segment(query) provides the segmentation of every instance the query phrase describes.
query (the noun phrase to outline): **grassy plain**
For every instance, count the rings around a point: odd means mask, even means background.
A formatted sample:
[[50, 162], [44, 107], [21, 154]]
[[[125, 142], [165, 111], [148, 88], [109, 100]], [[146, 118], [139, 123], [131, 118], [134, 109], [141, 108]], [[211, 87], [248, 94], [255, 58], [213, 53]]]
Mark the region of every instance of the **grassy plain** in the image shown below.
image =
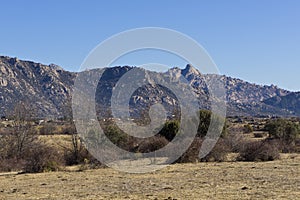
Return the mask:
[[51, 200], [62, 200], [66, 199], [70, 200], [83, 199], [95, 200], [102, 199], [134, 199], [138, 200], [145, 199], [157, 200], [166, 199], [294, 199], [300, 199], [300, 154], [283, 154], [281, 160], [269, 162], [252, 163], [244, 162], [207, 163], [187, 164], [179, 164], [168, 166], [162, 170], [146, 174], [131, 174], [119, 172], [109, 168], [98, 169], [83, 171], [74, 171], [54, 172], [35, 174], [0, 174], [0, 200], [6, 200], [14, 199], [17, 200], [23, 199], [32, 200], [36, 199]]

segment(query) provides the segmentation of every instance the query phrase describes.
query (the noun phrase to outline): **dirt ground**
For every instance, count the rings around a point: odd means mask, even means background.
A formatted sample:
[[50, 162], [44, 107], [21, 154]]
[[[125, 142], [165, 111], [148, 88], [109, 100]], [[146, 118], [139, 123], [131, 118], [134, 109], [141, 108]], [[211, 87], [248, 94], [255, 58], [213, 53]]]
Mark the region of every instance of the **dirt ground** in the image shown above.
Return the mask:
[[91, 170], [80, 172], [55, 172], [35, 174], [22, 174], [18, 175], [10, 174], [0, 174], [0, 199], [4, 200], [17, 199], [15, 200], [26, 199], [62, 200], [67, 199], [73, 200], [80, 199], [98, 200], [99, 199], [155, 199], [159, 200], [164, 199], [270, 199], [300, 199], [300, 154], [283, 155], [281, 160], [277, 161], [260, 163], [235, 162], [213, 163], [183, 164], [179, 164], [168, 166], [162, 170], [146, 174], [131, 174], [119, 172], [109, 168]]

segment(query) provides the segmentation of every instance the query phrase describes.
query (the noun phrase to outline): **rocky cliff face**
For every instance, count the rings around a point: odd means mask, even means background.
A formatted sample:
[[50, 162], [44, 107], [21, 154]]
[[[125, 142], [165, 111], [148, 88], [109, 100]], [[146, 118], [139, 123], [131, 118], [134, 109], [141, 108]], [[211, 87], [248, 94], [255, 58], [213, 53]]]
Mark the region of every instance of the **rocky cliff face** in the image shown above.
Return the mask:
[[71, 94], [71, 89], [75, 75], [75, 74], [65, 71], [52, 65], [48, 66], [28, 61], [21, 61], [16, 58], [4, 57], [0, 57], [0, 108], [1, 106], [0, 115], [10, 115], [18, 102], [24, 102], [34, 110], [39, 117], [59, 117], [64, 115], [64, 110], [68, 104]]
[[[36, 111], [38, 117], [62, 117], [70, 113], [70, 100], [75, 77], [77, 73], [68, 72], [55, 65], [45, 65], [28, 61], [21, 61], [16, 58], [4, 57], [0, 57], [0, 115], [9, 115], [17, 103], [21, 101], [26, 102]], [[176, 77], [182, 75], [187, 79], [195, 94], [200, 99], [200, 108], [209, 108], [209, 103], [208, 99], [209, 91], [206, 83], [216, 76], [224, 82], [227, 90], [227, 97], [228, 115], [280, 115], [285, 116], [292, 115], [296, 115], [300, 116], [299, 107], [299, 92], [296, 96], [291, 92], [279, 88], [275, 86], [263, 86], [249, 83], [242, 80], [224, 76], [214, 75], [206, 75], [202, 74], [189, 64], [185, 69], [173, 68], [166, 72], [166, 75]], [[178, 106], [176, 98], [171, 92], [163, 88], [156, 88], [156, 86], [150, 84], [140, 89], [133, 94], [129, 105], [140, 105], [137, 107], [149, 107], [149, 104], [153, 104], [159, 102], [170, 108]], [[114, 68], [108, 68], [99, 83], [96, 95], [96, 102], [108, 107], [112, 89], [123, 75], [133, 67], [116, 67]], [[292, 101], [294, 106], [288, 106], [288, 102]]]

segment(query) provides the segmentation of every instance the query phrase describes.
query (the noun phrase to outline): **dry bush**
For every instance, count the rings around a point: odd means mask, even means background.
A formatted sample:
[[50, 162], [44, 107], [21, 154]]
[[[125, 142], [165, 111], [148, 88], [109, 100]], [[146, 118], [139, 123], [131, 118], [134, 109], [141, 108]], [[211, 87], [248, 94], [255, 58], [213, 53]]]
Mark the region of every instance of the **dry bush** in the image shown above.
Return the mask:
[[[86, 147], [83, 143], [82, 139], [80, 138], [78, 134], [72, 134], [71, 137], [71, 146], [69, 147], [64, 147], [64, 157], [66, 165], [72, 166], [70, 165], [86, 164], [96, 165], [95, 166], [101, 165], [99, 161], [93, 157]], [[95, 147], [90, 147], [93, 148], [97, 148]]]
[[64, 156], [65, 162], [67, 166], [69, 166], [81, 164], [85, 163], [86, 160], [92, 160], [91, 157], [92, 157], [89, 153], [84, 147], [83, 149], [82, 149], [76, 153], [72, 152], [74, 151], [67, 150], [65, 151]]
[[24, 165], [25, 165], [25, 161], [23, 160], [19, 160], [15, 158], [8, 158], [4, 159], [0, 159], [0, 172], [5, 172], [20, 171], [22, 170]]
[[[163, 154], [159, 151], [156, 151], [160, 149], [161, 149], [169, 144], [169, 142], [165, 137], [161, 136], [154, 136], [152, 137], [143, 139], [140, 141], [136, 151], [137, 155], [144, 153], [145, 153], [144, 157], [154, 158], [154, 160], [151, 161], [155, 163], [155, 158], [159, 157], [163, 157], [167, 155]], [[135, 157], [134, 159], [136, 159]]]
[[8, 154], [4, 156], [0, 159], [0, 171], [23, 171], [27, 173], [34, 173], [46, 171], [57, 171], [64, 163], [63, 157], [59, 155], [57, 151], [54, 147], [50, 147], [38, 141], [31, 144], [31, 148], [26, 148], [26, 150], [22, 152], [22, 157], [18, 157], [12, 154]]
[[244, 148], [240, 151], [238, 158], [238, 161], [271, 161], [276, 160], [280, 158], [280, 156], [278, 148], [276, 144], [265, 140], [266, 141], [262, 141], [250, 142], [244, 144]]
[[141, 143], [138, 148], [138, 152], [143, 153], [148, 153], [153, 152], [162, 148], [168, 144], [169, 142], [165, 137], [159, 136], [155, 136], [153, 137], [144, 139]]
[[56, 122], [47, 122], [39, 126], [39, 134], [42, 135], [69, 135], [76, 134], [76, 128], [74, 124], [75, 123], [70, 122], [62, 123], [63, 124]]
[[75, 134], [77, 133], [75, 125], [72, 123], [73, 124], [63, 125], [62, 127], [59, 134], [70, 135]]
[[232, 134], [233, 133], [229, 134], [224, 138], [223, 142], [227, 144], [225, 145], [228, 146], [231, 152], [236, 153], [240, 152], [241, 148], [242, 149], [245, 142], [245, 139], [241, 133], [236, 133]]
[[48, 171], [58, 171], [60, 168], [64, 163], [63, 159], [60, 157], [57, 151], [54, 147], [47, 146], [46, 144], [39, 143], [35, 143], [32, 147], [32, 148], [27, 151], [24, 158], [25, 162], [24, 168], [24, 172], [30, 173], [34, 173]]
[[28, 151], [28, 149], [32, 148], [32, 144], [38, 140], [37, 133], [36, 129], [33, 126], [33, 122], [32, 118], [33, 118], [32, 108], [28, 104], [20, 102], [16, 105], [13, 111], [12, 117], [13, 119], [11, 123], [11, 127], [7, 131], [6, 135], [1, 135], [0, 141], [0, 145], [3, 149], [0, 151], [5, 151], [5, 153], [2, 152], [2, 157], [9, 159], [11, 158], [22, 159], [24, 158], [24, 153]]
[[56, 127], [55, 124], [51, 123], [46, 123], [42, 125], [39, 129], [39, 134], [42, 135], [54, 135], [56, 131]]
[[202, 162], [222, 162], [226, 161], [227, 156], [230, 151], [230, 146], [222, 139], [220, 139], [216, 144], [214, 148], [210, 151], [208, 155], [201, 159]]
[[196, 137], [191, 145], [188, 149], [176, 162], [177, 163], [193, 163], [201, 161], [202, 162], [221, 162], [226, 161], [226, 158], [229, 152], [230, 152], [230, 148], [224, 139], [220, 139], [216, 144], [212, 150], [204, 157], [200, 159], [199, 156], [200, 151], [202, 143], [203, 143], [203, 139]]
[[276, 144], [276, 145], [278, 149], [281, 153], [300, 153], [300, 139], [295, 139], [294, 141], [290, 142], [284, 141], [280, 139], [270, 139], [268, 140], [275, 144]]
[[48, 167], [48, 171], [57, 170], [59, 166], [63, 164], [63, 160], [57, 153], [56, 149], [49, 147], [37, 139], [36, 134], [32, 134], [31, 132], [15, 132], [1, 137], [0, 140], [1, 149], [0, 152], [0, 171], [18, 171], [23, 170], [26, 172], [41, 172], [47, 169]]
[[199, 153], [200, 151], [201, 145], [203, 141], [201, 138], [197, 137], [196, 137], [189, 148], [188, 149], [180, 158], [175, 161], [175, 163], [193, 163], [198, 162], [200, 161], [199, 157]]
[[75, 165], [79, 164], [84, 163], [84, 160], [89, 156], [89, 152], [87, 150], [84, 146], [82, 142], [77, 134], [73, 134], [75, 135], [72, 135], [72, 143], [71, 147], [67, 148], [65, 148], [64, 157], [67, 166], [68, 165]]

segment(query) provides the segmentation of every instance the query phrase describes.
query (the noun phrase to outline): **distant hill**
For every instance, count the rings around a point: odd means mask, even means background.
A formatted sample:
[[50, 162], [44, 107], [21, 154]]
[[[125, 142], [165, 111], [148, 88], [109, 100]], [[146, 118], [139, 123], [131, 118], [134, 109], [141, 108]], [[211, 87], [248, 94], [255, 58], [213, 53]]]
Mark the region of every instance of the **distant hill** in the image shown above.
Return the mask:
[[[64, 71], [61, 67], [53, 64], [49, 65], [45, 65], [28, 61], [24, 61], [8, 57], [0, 56], [0, 115], [4, 116], [10, 114], [18, 101], [26, 101], [36, 110], [37, 116], [43, 118], [47, 117], [52, 118], [62, 117], [69, 114], [71, 96], [76, 73]], [[249, 83], [242, 80], [224, 76], [202, 74], [191, 65], [187, 65], [185, 69], [173, 68], [164, 73], [174, 76], [183, 75], [189, 82], [192, 87], [195, 94], [199, 99], [201, 108], [209, 108], [208, 96], [209, 91], [205, 83], [215, 76], [218, 76], [225, 83], [227, 91], [227, 115], [234, 116], [247, 115], [245, 116], [267, 115], [290, 116], [295, 115], [300, 116], [299, 93], [295, 93], [281, 89], [275, 86], [265, 86]], [[130, 101], [131, 105], [136, 104], [138, 108], [144, 108], [151, 104], [159, 102], [164, 102], [164, 106], [169, 108], [178, 106], [176, 102], [176, 98], [168, 90], [152, 85], [148, 85], [135, 92]], [[133, 68], [126, 66], [122, 67], [107, 68], [99, 83], [96, 95], [96, 101], [104, 106], [109, 107], [112, 88], [116, 85], [120, 77]]]

